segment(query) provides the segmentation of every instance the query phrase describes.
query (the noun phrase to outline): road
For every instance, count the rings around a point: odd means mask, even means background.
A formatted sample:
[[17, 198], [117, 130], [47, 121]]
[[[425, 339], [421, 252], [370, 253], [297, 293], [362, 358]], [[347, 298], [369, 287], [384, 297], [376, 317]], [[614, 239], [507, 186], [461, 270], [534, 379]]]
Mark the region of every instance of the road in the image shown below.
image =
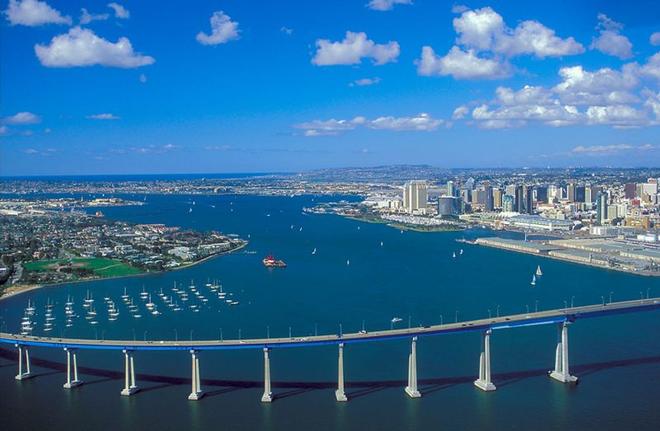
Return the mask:
[[567, 321], [571, 322], [581, 319], [598, 317], [608, 315], [648, 311], [660, 309], [660, 298], [648, 298], [637, 300], [616, 302], [558, 309], [436, 325], [377, 331], [313, 336], [248, 339], [176, 341], [168, 340], [100, 340], [29, 336], [5, 333], [0, 333], [0, 343], [32, 346], [102, 350], [216, 350], [278, 348], [284, 348], [379, 341], [438, 335], [453, 333], [508, 329], [512, 328], [559, 323]]

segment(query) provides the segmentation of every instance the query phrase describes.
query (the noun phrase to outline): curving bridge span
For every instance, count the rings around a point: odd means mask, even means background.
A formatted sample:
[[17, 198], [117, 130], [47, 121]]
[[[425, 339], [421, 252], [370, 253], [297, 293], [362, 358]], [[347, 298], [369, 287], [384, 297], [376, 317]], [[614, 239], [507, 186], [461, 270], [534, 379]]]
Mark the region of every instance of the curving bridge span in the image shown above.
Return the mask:
[[550, 377], [563, 383], [574, 383], [578, 378], [570, 374], [568, 351], [568, 325], [578, 320], [618, 314], [657, 310], [660, 306], [660, 297], [565, 308], [436, 325], [370, 332], [346, 333], [301, 337], [217, 340], [174, 341], [98, 340], [29, 336], [5, 333], [0, 333], [0, 343], [14, 345], [18, 351], [18, 369], [17, 380], [23, 380], [34, 376], [30, 370], [29, 347], [63, 348], [67, 357], [67, 380], [63, 388], [71, 389], [84, 383], [78, 377], [76, 350], [80, 349], [101, 350], [121, 350], [124, 356], [124, 386], [120, 395], [129, 396], [139, 391], [135, 378], [135, 351], [185, 350], [190, 352], [192, 360], [192, 371], [190, 400], [199, 400], [204, 394], [200, 384], [199, 352], [207, 350], [262, 349], [264, 356], [264, 384], [263, 403], [272, 401], [269, 353], [271, 349], [326, 345], [338, 345], [338, 376], [335, 394], [337, 401], [348, 401], [344, 388], [343, 353], [345, 344], [383, 341], [397, 339], [411, 339], [411, 345], [408, 363], [408, 384], [404, 390], [412, 398], [421, 397], [417, 385], [416, 344], [419, 337], [476, 331], [482, 334], [478, 377], [474, 382], [475, 386], [485, 391], [491, 391], [497, 389], [491, 380], [490, 351], [490, 338], [492, 331], [531, 326], [551, 324], [558, 324], [558, 333], [554, 369], [548, 372]]

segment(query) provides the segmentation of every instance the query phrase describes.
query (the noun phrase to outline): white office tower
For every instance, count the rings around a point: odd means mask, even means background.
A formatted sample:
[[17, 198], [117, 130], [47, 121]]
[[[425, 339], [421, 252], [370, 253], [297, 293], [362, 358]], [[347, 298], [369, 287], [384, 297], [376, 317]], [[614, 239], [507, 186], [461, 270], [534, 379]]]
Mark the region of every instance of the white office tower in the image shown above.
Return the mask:
[[426, 211], [428, 195], [426, 182], [419, 180], [408, 181], [404, 186], [403, 197], [403, 202], [405, 210], [409, 213]]

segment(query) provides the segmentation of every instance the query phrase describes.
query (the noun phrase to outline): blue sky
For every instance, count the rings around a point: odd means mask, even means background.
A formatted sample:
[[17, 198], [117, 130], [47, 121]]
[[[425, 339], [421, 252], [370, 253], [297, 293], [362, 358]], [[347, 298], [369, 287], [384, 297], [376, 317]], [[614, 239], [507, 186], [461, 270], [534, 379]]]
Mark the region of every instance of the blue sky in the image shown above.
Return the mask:
[[313, 168], [411, 163], [422, 163], [445, 167], [592, 166], [657, 166], [660, 161], [660, 5], [653, 1], [622, 2], [568, 1], [542, 2], [513, 1], [445, 2], [426, 0], [292, 1], [272, 2], [236, 0], [194, 2], [13, 0], [1, 2], [0, 47], [0, 175], [299, 171]]

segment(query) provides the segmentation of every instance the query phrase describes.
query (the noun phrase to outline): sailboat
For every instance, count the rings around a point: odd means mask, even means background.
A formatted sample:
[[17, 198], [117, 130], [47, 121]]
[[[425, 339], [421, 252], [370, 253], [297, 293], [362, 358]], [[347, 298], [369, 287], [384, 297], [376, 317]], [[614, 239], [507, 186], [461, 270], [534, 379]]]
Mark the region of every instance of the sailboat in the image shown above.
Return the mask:
[[457, 253], [453, 252], [453, 256], [451, 257], [456, 258], [456, 254]]
[[543, 274], [541, 270], [540, 265], [538, 265], [537, 268], [535, 275], [539, 277], [541, 277]]
[[315, 255], [317, 251], [317, 248], [314, 248], [312, 252], [312, 255]]
[[346, 264], [348, 266], [350, 266], [350, 260], [347, 259]]
[[533, 286], [537, 285], [536, 284], [536, 275], [533, 275], [533, 276], [532, 280], [530, 284]]
[[460, 249], [460, 253], [458, 254], [462, 255], [464, 251], [462, 250], [464, 249]]
[[380, 243], [381, 248], [382, 247], [383, 247], [384, 244], [382, 240]]

